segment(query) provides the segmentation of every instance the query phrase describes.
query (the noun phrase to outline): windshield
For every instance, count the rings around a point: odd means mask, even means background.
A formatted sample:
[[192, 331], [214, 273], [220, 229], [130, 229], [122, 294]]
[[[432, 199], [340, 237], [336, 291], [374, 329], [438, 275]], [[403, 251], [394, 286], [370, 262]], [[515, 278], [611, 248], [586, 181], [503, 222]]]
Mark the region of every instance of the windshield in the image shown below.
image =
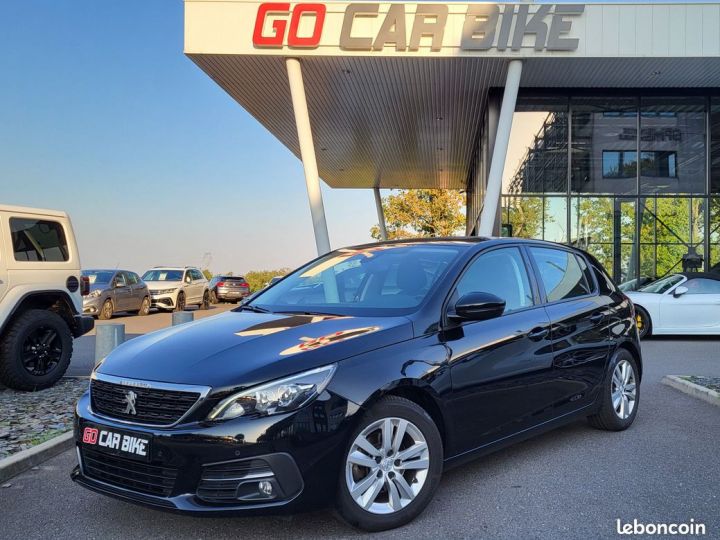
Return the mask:
[[90, 286], [97, 283], [100, 284], [110, 283], [115, 273], [114, 271], [91, 270], [87, 270], [82, 272], [82, 276], [88, 277]]
[[639, 292], [662, 294], [683, 280], [684, 276], [677, 274], [673, 274], [644, 286], [638, 289]]
[[142, 277], [143, 281], [182, 281], [183, 270], [172, 270], [156, 269], [145, 272]]
[[412, 312], [420, 305], [459, 253], [460, 248], [454, 246], [430, 244], [393, 244], [356, 250], [345, 249], [334, 252], [300, 269], [253, 299], [250, 305], [276, 312], [302, 312], [344, 315], [400, 315]]

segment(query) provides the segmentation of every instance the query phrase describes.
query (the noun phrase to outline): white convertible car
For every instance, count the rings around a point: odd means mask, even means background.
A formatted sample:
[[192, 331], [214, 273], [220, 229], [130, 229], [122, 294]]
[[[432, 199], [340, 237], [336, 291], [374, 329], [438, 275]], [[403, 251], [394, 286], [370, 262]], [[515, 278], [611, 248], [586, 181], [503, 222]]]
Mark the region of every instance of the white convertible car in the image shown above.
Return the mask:
[[720, 274], [684, 272], [670, 275], [642, 287], [637, 291], [626, 293], [635, 305], [637, 325], [641, 338], [654, 334], [720, 334]]

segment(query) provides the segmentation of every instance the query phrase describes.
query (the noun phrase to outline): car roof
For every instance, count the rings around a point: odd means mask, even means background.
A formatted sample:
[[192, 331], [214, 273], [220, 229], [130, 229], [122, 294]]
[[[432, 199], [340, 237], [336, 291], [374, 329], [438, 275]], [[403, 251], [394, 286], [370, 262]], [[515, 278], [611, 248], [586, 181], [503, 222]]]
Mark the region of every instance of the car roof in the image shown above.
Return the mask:
[[455, 237], [427, 237], [392, 240], [376, 242], [344, 247], [339, 249], [358, 250], [376, 248], [379, 246], [404, 244], [411, 245], [429, 244], [441, 245], [464, 246], [468, 248], [484, 243], [502, 244], [503, 243], [515, 243], [534, 244], [549, 247], [579, 251], [578, 247], [542, 240], [512, 237], [470, 236], [457, 236]]
[[4, 205], [0, 204], [0, 212], [16, 213], [35, 214], [42, 216], [62, 217], [64, 218], [69, 217], [67, 213], [63, 211], [50, 209], [35, 208], [11, 205]]

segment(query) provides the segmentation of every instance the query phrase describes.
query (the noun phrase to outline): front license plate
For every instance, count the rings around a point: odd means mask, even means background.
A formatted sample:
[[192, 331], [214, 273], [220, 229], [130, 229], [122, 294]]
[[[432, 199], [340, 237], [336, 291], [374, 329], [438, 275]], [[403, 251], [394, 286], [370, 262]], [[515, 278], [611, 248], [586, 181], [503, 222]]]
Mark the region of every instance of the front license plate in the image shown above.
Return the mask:
[[89, 424], [84, 424], [81, 429], [81, 440], [83, 445], [87, 448], [118, 456], [141, 461], [149, 461], [151, 454], [151, 439], [142, 434], [113, 429], [109, 429], [105, 427]]

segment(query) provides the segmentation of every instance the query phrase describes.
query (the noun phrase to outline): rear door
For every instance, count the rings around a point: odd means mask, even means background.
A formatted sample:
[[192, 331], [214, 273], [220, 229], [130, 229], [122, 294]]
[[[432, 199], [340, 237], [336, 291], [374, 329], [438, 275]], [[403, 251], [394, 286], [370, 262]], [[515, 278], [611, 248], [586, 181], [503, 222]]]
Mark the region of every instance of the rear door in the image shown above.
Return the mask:
[[115, 307], [116, 311], [125, 311], [133, 309], [132, 300], [132, 292], [126, 273], [121, 271], [118, 271], [115, 276], [114, 283], [114, 287]]
[[132, 272], [127, 272], [127, 277], [129, 285], [131, 289], [131, 297], [129, 309], [135, 310], [139, 310], [142, 302], [147, 293], [145, 284], [140, 279], [138, 275]]
[[590, 404], [594, 400], [604, 373], [610, 349], [610, 323], [613, 315], [612, 300], [607, 296], [598, 294], [594, 277], [590, 271], [586, 260], [572, 251], [554, 247], [528, 246], [528, 251], [536, 269], [541, 292], [551, 324], [551, 335], [553, 354], [553, 377], [555, 381], [552, 405], [556, 417]]
[[505, 300], [506, 308], [503, 316], [484, 321], [470, 321], [444, 332], [444, 341], [449, 350], [453, 393], [450, 401], [460, 448], [467, 450], [482, 446], [528, 428], [545, 420], [554, 394], [551, 377], [553, 355], [549, 335], [550, 320], [540, 302], [529, 269], [528, 261], [519, 246], [495, 248], [482, 253], [466, 268], [449, 300], [451, 305], [464, 295], [471, 292], [489, 292]]
[[692, 278], [677, 286], [687, 288], [688, 292], [676, 297], [673, 293], [676, 288], [661, 296], [659, 307], [660, 311], [660, 323], [663, 328], [670, 331], [677, 330], [685, 332], [689, 330], [712, 333], [720, 332], [720, 281], [706, 278]]

